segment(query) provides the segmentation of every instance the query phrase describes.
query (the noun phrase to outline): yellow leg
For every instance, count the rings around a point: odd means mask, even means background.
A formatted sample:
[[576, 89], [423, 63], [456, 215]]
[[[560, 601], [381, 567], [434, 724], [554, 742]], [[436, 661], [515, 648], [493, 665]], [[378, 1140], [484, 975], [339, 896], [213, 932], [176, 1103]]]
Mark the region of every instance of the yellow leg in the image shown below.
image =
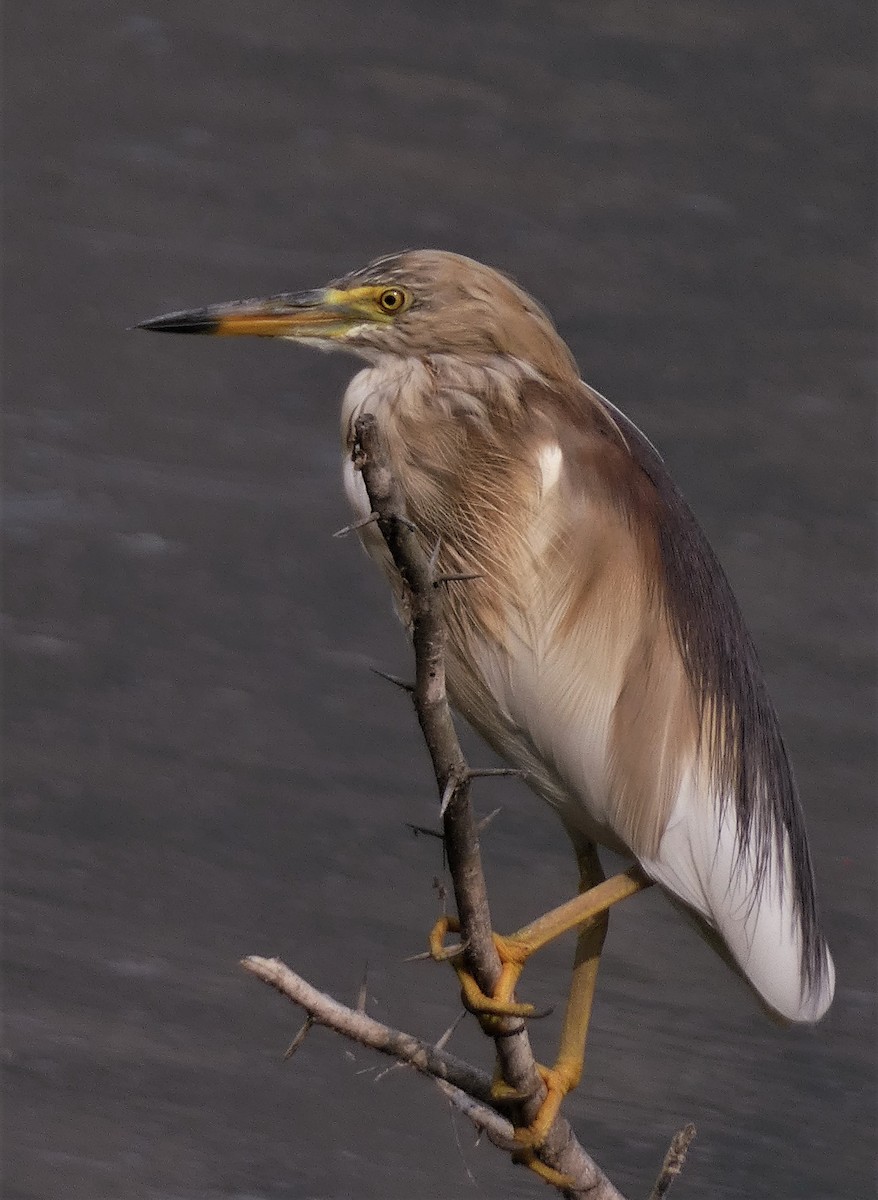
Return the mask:
[[[534, 1006], [514, 1002], [514, 989], [529, 956], [570, 929], [580, 927], [557, 1060], [552, 1068], [537, 1065], [548, 1092], [535, 1119], [528, 1127], [515, 1129], [521, 1147], [512, 1157], [548, 1179], [549, 1169], [536, 1158], [536, 1151], [544, 1141], [566, 1095], [577, 1086], [581, 1078], [587, 1035], [601, 953], [608, 925], [608, 908], [651, 885], [639, 866], [605, 880], [596, 850], [593, 846], [579, 853], [580, 887], [579, 895], [507, 937], [493, 935], [503, 969], [492, 996], [485, 995], [464, 965], [462, 952], [451, 959], [459, 978], [464, 1005], [478, 1016], [486, 1033], [493, 1033], [497, 1018], [534, 1016]], [[442, 949], [448, 931], [460, 932], [455, 918], [442, 918], [434, 927], [430, 937], [431, 952], [438, 960], [449, 956]], [[519, 1099], [519, 1095], [498, 1076], [492, 1089], [498, 1101]]]
[[[522, 1144], [522, 1150], [514, 1157], [530, 1166], [535, 1150], [543, 1143], [566, 1095], [578, 1085], [582, 1074], [586, 1043], [601, 954], [608, 926], [608, 912], [606, 908], [594, 914], [580, 930], [577, 942], [571, 984], [568, 995], [558, 1054], [553, 1068], [540, 1067], [540, 1072], [547, 1089], [547, 1094], [534, 1121], [527, 1128], [516, 1129], [516, 1137]], [[606, 882], [594, 847], [580, 855], [580, 899], [590, 896], [623, 878], [618, 876]], [[634, 893], [622, 885], [617, 885], [608, 892], [619, 899]]]

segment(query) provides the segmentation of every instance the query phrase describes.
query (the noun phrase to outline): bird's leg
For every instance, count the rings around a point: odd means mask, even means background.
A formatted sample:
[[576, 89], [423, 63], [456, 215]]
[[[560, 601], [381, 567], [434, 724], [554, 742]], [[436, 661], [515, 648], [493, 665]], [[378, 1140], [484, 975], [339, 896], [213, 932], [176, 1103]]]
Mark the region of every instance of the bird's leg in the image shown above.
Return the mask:
[[[606, 880], [594, 845], [578, 851], [581, 890], [577, 896], [509, 936], [494, 935], [502, 966], [502, 973], [492, 996], [485, 996], [465, 967], [462, 952], [451, 959], [459, 978], [465, 1006], [477, 1015], [486, 1033], [492, 1034], [497, 1019], [505, 1016], [534, 1017], [534, 1006], [514, 1002], [514, 988], [529, 956], [568, 930], [580, 927], [557, 1060], [551, 1068], [537, 1065], [548, 1092], [533, 1123], [515, 1131], [522, 1148], [514, 1153], [515, 1160], [540, 1170], [534, 1151], [542, 1144], [566, 1094], [577, 1086], [581, 1078], [587, 1034], [601, 953], [608, 926], [608, 908], [650, 886], [651, 882], [637, 865]], [[452, 918], [442, 918], [431, 931], [431, 950], [435, 958], [448, 957], [441, 949], [446, 932], [460, 928]], [[492, 1089], [497, 1101], [519, 1101], [522, 1097], [498, 1077]]]
[[513, 1159], [538, 1170], [535, 1152], [544, 1141], [566, 1095], [578, 1085], [582, 1074], [587, 1037], [601, 954], [608, 926], [608, 906], [647, 885], [649, 881], [633, 878], [631, 872], [606, 880], [594, 845], [578, 851], [580, 875], [580, 895], [576, 900], [584, 900], [603, 888], [608, 904], [588, 918], [579, 930], [570, 985], [558, 1053], [553, 1068], [538, 1067], [547, 1091], [537, 1115], [528, 1127], [516, 1129], [516, 1140], [521, 1143], [521, 1149], [513, 1154]]

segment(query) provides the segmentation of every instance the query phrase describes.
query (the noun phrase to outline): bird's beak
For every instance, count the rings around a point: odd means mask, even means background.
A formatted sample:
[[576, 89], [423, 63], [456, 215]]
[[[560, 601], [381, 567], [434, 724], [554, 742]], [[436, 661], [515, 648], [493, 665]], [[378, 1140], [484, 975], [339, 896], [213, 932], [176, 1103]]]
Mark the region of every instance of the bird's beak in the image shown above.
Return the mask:
[[135, 327], [155, 331], [184, 334], [247, 335], [300, 339], [317, 338], [330, 339], [341, 337], [357, 324], [362, 324], [366, 318], [362, 311], [357, 310], [345, 293], [331, 288], [295, 293], [285, 293], [257, 299], [237, 301], [191, 310], [174, 312], [141, 322]]

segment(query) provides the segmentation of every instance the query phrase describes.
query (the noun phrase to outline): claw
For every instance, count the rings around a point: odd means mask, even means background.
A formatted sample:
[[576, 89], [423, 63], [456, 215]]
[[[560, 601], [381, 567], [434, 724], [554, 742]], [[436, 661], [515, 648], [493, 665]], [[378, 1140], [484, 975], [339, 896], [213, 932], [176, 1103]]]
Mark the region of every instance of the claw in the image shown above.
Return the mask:
[[537, 1063], [537, 1069], [546, 1087], [546, 1095], [535, 1118], [528, 1126], [515, 1128], [515, 1140], [521, 1144], [522, 1150], [536, 1151], [543, 1145], [550, 1129], [558, 1115], [563, 1101], [567, 1094], [577, 1086], [580, 1076], [580, 1069], [578, 1064], [567, 1063], [559, 1061], [554, 1067], [550, 1068]]
[[545, 1182], [561, 1190], [576, 1188], [576, 1182], [569, 1176], [552, 1168], [537, 1157], [535, 1151], [530, 1147], [525, 1147], [520, 1150], [513, 1151], [511, 1157], [513, 1162], [527, 1167], [534, 1172]]
[[[514, 1002], [512, 996], [528, 953], [527, 948], [514, 940], [494, 933], [493, 940], [502, 964], [500, 976], [492, 996], [483, 992], [470, 972], [466, 970], [462, 954], [455, 955], [451, 960], [461, 985], [462, 1000], [466, 1008], [480, 1018], [487, 1032], [493, 1032], [492, 1027], [497, 1018], [514, 1017], [525, 1018], [539, 1015], [532, 1004]], [[460, 923], [455, 917], [444, 916], [436, 922], [430, 934], [429, 942], [431, 956], [438, 962], [448, 958], [444, 945], [446, 934], [460, 932]]]
[[491, 1099], [498, 1106], [518, 1104], [528, 1099], [529, 1093], [523, 1092], [509, 1084], [503, 1079], [498, 1061], [495, 1067], [490, 1089]]

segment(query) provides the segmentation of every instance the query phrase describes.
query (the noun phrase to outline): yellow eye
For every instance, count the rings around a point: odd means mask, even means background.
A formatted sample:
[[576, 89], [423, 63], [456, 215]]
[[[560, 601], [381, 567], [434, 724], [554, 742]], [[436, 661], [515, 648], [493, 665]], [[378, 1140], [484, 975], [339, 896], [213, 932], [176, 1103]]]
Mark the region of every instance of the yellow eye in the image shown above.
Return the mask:
[[380, 306], [385, 312], [392, 313], [398, 312], [403, 306], [406, 300], [406, 295], [401, 289], [395, 288], [384, 290], [379, 297], [378, 302]]

